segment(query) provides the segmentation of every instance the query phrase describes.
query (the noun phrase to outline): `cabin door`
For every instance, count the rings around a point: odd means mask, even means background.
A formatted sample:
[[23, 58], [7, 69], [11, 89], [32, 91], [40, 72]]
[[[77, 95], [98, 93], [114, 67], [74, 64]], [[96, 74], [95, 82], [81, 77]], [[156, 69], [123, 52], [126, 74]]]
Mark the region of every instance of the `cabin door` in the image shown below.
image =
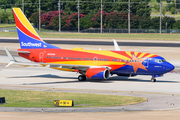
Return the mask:
[[42, 52], [40, 52], [39, 56], [39, 60], [40, 62], [44, 62], [44, 53]]

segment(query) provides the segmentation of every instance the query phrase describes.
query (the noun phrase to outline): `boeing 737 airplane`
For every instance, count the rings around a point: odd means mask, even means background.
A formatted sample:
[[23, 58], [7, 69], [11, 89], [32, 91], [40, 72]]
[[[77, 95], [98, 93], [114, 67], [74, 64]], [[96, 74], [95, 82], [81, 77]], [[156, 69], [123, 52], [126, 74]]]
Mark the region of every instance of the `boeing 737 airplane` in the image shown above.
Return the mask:
[[[151, 81], [154, 82], [156, 81], [156, 77], [160, 77], [164, 74], [173, 70], [174, 66], [168, 62], [162, 57], [154, 54], [141, 52], [127, 51], [121, 51], [116, 41], [114, 41], [115, 50], [84, 50], [81, 48], [66, 49], [62, 49], [53, 45], [48, 44], [41, 39], [28, 20], [23, 13], [20, 8], [13, 8], [13, 11], [17, 29], [21, 49], [16, 50], [20, 56], [29, 60], [33, 61], [28, 63], [28, 65], [34, 62], [34, 63], [47, 67], [59, 70], [74, 72], [79, 72], [78, 81], [84, 81], [87, 79], [108, 79], [110, 75], [127, 76], [132, 77], [130, 76], [143, 75], [148, 75], [152, 76]], [[11, 61], [6, 67], [10, 66], [12, 64], [22, 64], [26, 65], [27, 63], [20, 62], [15, 60], [15, 59], [8, 50], [9, 49], [5, 48], [7, 54]]]

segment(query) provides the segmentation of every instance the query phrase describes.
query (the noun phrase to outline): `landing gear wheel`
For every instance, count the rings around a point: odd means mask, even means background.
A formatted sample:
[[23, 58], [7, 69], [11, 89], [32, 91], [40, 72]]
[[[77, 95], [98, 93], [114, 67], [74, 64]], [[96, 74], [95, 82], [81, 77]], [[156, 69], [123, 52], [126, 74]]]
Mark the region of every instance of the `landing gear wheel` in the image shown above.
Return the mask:
[[84, 75], [79, 75], [78, 78], [79, 81], [86, 81], [86, 76]]
[[151, 82], [156, 82], [156, 79], [155, 78], [151, 78]]

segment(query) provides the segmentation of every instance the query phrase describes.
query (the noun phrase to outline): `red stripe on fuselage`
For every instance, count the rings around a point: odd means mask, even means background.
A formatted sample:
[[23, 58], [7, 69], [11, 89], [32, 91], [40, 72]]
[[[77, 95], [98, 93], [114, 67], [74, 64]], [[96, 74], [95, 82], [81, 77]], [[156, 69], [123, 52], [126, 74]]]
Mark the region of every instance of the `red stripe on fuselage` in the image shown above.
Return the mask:
[[153, 58], [158, 56], [159, 55], [154, 55], [148, 58]]
[[30, 32], [21, 22], [18, 18], [14, 11], [13, 11], [16, 24], [16, 25], [19, 29], [21, 31], [25, 34], [29, 36], [30, 37], [34, 38], [34, 39], [42, 41], [41, 40], [38, 36], [37, 36]]
[[137, 55], [138, 58], [142, 53], [140, 51]]

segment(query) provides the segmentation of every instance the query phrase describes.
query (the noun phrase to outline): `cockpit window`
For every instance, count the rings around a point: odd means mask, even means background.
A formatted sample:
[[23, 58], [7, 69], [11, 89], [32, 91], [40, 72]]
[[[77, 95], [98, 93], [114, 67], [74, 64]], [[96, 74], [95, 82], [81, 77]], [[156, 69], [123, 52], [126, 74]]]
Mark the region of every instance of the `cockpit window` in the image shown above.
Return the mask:
[[166, 62], [166, 60], [164, 59], [156, 59], [155, 62], [159, 63]]
[[168, 62], [165, 60], [165, 59], [161, 61], [163, 62]]

